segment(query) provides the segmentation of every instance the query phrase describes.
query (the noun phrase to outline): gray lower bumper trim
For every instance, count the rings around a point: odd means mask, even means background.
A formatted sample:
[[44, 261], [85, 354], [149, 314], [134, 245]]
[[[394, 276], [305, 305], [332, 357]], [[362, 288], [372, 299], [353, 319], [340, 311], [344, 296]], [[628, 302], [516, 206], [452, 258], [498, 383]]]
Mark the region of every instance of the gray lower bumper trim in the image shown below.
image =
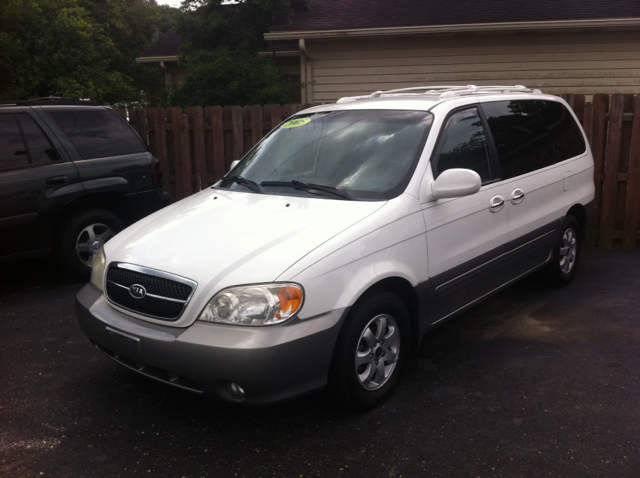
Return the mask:
[[169, 384], [210, 396], [232, 400], [225, 391], [229, 382], [237, 383], [246, 391], [245, 404], [266, 404], [280, 401], [324, 387], [336, 340], [347, 309], [334, 310], [318, 316], [273, 327], [242, 327], [196, 322], [189, 327], [180, 328], [148, 323], [125, 315], [109, 306], [102, 295], [90, 284], [80, 290], [76, 298], [77, 317], [82, 329], [96, 347], [111, 358], [134, 371]]

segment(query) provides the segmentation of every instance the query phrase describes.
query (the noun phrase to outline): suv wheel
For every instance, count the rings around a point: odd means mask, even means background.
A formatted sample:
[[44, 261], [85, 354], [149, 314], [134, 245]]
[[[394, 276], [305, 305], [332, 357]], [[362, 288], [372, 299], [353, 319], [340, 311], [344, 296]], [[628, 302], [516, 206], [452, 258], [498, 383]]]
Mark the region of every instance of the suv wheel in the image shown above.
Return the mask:
[[352, 309], [338, 339], [329, 373], [328, 392], [331, 399], [339, 405], [354, 410], [365, 411], [379, 406], [390, 397], [399, 383], [400, 374], [410, 352], [410, 327], [408, 311], [400, 298], [390, 292], [382, 292], [371, 296]]
[[102, 209], [87, 209], [79, 212], [69, 218], [63, 226], [59, 238], [57, 254], [57, 258], [60, 265], [66, 273], [82, 280], [89, 280], [94, 259], [105, 243], [124, 228], [124, 224], [120, 218], [109, 211]]

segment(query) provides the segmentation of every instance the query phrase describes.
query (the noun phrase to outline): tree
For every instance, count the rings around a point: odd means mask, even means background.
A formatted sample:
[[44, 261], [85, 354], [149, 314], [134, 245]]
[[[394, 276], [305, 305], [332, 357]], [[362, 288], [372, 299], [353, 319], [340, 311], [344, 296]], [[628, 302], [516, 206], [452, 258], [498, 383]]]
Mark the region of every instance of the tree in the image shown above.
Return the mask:
[[141, 0], [7, 0], [0, 4], [0, 61], [7, 74], [0, 77], [0, 98], [5, 99], [21, 99], [48, 96], [68, 96], [92, 99], [104, 103], [140, 101], [140, 90], [152, 90], [163, 85], [162, 74], [152, 67], [136, 64], [134, 59], [150, 42], [155, 31], [162, 23], [160, 9]]
[[221, 0], [185, 0], [182, 8], [189, 11], [178, 22], [178, 30], [184, 43], [181, 52], [181, 64], [188, 67], [184, 82], [175, 94], [175, 101], [182, 105], [205, 105], [287, 103], [291, 95], [291, 86], [280, 69], [270, 57], [257, 54], [267, 48], [263, 37], [276, 17], [291, 18], [293, 11], [290, 0], [242, 0], [233, 4], [227, 4]]

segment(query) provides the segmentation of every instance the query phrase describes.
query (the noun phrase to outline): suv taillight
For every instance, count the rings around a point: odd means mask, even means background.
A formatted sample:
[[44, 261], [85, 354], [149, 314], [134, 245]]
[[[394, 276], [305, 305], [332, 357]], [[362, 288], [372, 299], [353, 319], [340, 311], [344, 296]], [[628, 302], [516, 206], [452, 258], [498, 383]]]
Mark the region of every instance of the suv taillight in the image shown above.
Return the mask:
[[163, 178], [162, 171], [160, 167], [160, 164], [158, 159], [154, 158], [153, 171], [153, 181], [156, 188], [162, 188], [163, 186]]

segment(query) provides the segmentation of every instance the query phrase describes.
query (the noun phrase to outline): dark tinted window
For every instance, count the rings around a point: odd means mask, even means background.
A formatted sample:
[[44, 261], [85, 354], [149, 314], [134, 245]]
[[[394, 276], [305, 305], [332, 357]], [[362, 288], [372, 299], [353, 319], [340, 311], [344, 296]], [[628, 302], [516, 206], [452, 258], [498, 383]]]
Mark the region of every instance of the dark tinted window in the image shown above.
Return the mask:
[[546, 101], [536, 101], [540, 106], [541, 115], [551, 139], [554, 149], [554, 157], [557, 162], [563, 161], [579, 155], [586, 151], [586, 144], [582, 133], [574, 118], [564, 105], [558, 102]]
[[27, 145], [31, 161], [35, 165], [40, 165], [49, 164], [60, 159], [55, 149], [31, 116], [25, 113], [21, 113], [16, 116], [18, 116]]
[[502, 178], [507, 179], [528, 173], [552, 165], [583, 153], [586, 148], [581, 131], [568, 110], [561, 103], [537, 100], [533, 101], [521, 101], [488, 102], [482, 106], [495, 142], [502, 170]]
[[490, 181], [493, 177], [490, 158], [484, 129], [476, 108], [473, 108], [455, 113], [448, 119], [433, 162], [435, 169], [434, 173], [436, 177], [445, 170], [455, 168], [471, 169], [479, 174], [483, 182]]
[[507, 179], [527, 173], [550, 165], [555, 163], [552, 144], [542, 119], [538, 102], [530, 101], [504, 101], [506, 102], [485, 103], [482, 107], [486, 115], [495, 143], [502, 170], [502, 178]]
[[0, 114], [0, 170], [18, 169], [29, 166], [29, 163], [26, 149], [14, 114]]
[[89, 111], [50, 112], [56, 122], [73, 143], [80, 154], [84, 159], [124, 155], [142, 152], [146, 151], [146, 147], [137, 134], [124, 120], [111, 110]]

